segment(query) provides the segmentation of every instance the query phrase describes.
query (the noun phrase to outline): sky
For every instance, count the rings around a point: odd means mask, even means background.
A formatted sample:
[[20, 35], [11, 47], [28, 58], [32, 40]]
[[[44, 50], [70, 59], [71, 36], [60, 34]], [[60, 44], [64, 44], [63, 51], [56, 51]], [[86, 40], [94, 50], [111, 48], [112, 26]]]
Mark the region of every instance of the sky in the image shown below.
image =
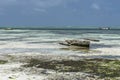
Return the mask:
[[120, 25], [120, 0], [0, 0], [0, 26], [115, 26], [119, 27]]

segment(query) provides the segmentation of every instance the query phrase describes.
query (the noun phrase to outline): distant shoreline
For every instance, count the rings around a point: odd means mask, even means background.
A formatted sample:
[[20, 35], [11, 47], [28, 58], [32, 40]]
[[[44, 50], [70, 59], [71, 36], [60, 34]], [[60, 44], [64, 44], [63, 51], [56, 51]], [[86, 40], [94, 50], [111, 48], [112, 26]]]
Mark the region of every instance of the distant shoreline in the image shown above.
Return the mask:
[[[17, 29], [24, 30], [103, 30], [105, 29], [95, 28], [18, 28], [6, 27], [1, 27], [0, 29], [4, 29], [11, 28], [11, 30]], [[120, 30], [120, 28], [110, 28], [112, 29], [108, 29], [111, 30]]]

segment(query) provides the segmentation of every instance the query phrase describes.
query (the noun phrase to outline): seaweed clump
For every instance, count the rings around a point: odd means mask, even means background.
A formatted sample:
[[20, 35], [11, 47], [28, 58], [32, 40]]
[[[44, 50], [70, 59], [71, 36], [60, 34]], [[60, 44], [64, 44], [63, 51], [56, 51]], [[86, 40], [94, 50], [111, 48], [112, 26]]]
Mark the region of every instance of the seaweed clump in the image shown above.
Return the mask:
[[0, 64], [4, 64], [8, 62], [9, 61], [4, 60], [0, 60]]
[[24, 67], [34, 67], [39, 68], [50, 69], [55, 70], [59, 72], [80, 72], [91, 73], [95, 75], [100, 76], [102, 78], [109, 77], [113, 78], [114, 77], [120, 77], [120, 61], [118, 60], [101, 59], [85, 59], [76, 61], [72, 60], [65, 60], [59, 61], [55, 60], [51, 61], [45, 61], [37, 59], [31, 59], [28, 64], [24, 65]]

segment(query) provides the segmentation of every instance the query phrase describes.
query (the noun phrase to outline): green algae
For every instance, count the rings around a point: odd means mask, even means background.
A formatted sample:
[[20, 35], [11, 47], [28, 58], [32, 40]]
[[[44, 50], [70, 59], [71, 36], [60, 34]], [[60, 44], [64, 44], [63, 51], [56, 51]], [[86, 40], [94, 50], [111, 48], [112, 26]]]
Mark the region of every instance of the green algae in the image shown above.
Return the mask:
[[85, 59], [76, 61], [72, 60], [68, 60], [56, 61], [58, 60], [50, 61], [45, 61], [37, 59], [31, 59], [27, 65], [24, 65], [24, 67], [35, 67], [39, 68], [50, 69], [55, 70], [59, 72], [81, 72], [90, 73], [101, 77], [102, 78], [107, 78], [107, 77], [109, 78], [120, 77], [120, 61], [118, 60], [101, 59]]
[[9, 61], [4, 60], [0, 60], [0, 64], [4, 64], [8, 62]]

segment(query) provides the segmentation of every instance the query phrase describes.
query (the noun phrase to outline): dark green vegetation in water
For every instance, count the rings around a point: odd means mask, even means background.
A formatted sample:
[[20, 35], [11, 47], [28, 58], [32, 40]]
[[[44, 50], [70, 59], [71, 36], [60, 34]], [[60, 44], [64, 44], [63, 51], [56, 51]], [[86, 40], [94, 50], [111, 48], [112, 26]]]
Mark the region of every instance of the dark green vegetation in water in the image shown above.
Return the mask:
[[9, 61], [1, 60], [0, 59], [0, 64], [4, 64], [8, 62]]
[[120, 62], [119, 60], [115, 60], [101, 59], [85, 59], [77, 61], [69, 60], [55, 61], [57, 60], [51, 61], [45, 61], [37, 59], [31, 59], [29, 63], [26, 65], [23, 66], [26, 67], [35, 67], [39, 68], [50, 69], [55, 70], [59, 72], [81, 72], [90, 73], [101, 77], [102, 78], [108, 77], [112, 78], [116, 77], [120, 77]]

